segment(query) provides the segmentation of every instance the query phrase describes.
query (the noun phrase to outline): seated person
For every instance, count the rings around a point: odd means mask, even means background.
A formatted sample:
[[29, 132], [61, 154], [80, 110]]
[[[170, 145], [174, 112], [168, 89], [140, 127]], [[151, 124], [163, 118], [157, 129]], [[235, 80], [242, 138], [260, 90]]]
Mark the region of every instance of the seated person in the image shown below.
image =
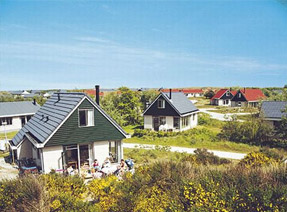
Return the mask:
[[117, 170], [113, 173], [116, 175], [118, 175], [120, 172], [121, 174], [125, 172], [126, 166], [124, 159], [121, 159], [121, 161], [119, 165], [117, 166]]
[[97, 159], [95, 159], [93, 164], [93, 168], [97, 171], [99, 171], [101, 168]]
[[108, 168], [112, 165], [111, 164], [109, 157], [107, 157], [103, 163], [102, 168]]

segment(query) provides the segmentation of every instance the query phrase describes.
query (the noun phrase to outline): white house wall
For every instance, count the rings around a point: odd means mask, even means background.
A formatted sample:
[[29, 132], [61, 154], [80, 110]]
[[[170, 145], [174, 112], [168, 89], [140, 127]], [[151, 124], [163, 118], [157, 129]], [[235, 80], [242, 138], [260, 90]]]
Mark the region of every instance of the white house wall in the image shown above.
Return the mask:
[[8, 132], [20, 130], [22, 128], [21, 119], [20, 117], [13, 117], [12, 120], [12, 125], [0, 126], [0, 132], [3, 133], [4, 131]]
[[24, 140], [26, 141], [23, 141], [21, 145], [17, 148], [17, 159], [27, 158], [31, 158], [33, 157], [32, 148], [32, 143], [28, 140]]
[[44, 171], [45, 173], [49, 173], [52, 169], [56, 170], [58, 169], [62, 169], [62, 157], [63, 147], [61, 146], [53, 146], [51, 147], [44, 147], [43, 150]]
[[150, 115], [144, 115], [144, 129], [153, 129], [152, 120], [152, 116]]
[[193, 115], [191, 115], [191, 119], [189, 120], [191, 120], [190, 124], [192, 129], [193, 128], [196, 127], [198, 122], [198, 113], [195, 113], [194, 116], [194, 121], [193, 119]]
[[107, 141], [98, 141], [93, 143], [93, 150], [94, 159], [97, 159], [100, 165], [101, 164], [105, 161], [104, 160], [109, 156], [109, 142]]

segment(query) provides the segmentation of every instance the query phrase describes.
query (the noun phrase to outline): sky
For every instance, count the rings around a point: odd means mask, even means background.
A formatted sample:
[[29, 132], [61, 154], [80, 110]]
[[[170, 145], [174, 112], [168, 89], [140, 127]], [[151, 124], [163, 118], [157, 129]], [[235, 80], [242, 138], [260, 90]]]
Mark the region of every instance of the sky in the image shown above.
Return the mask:
[[47, 89], [62, 88], [60, 89], [93, 88], [97, 83], [103, 88], [113, 88], [124, 86], [136, 88], [149, 87], [157, 88], [162, 87], [194, 87], [209, 86], [224, 87], [228, 86], [267, 87], [273, 86], [281, 87], [287, 84], [287, 0], [171, 0], [167, 1], [163, 0], [118, 0], [114, 1], [80, 0], [0, 0], [0, 90]]

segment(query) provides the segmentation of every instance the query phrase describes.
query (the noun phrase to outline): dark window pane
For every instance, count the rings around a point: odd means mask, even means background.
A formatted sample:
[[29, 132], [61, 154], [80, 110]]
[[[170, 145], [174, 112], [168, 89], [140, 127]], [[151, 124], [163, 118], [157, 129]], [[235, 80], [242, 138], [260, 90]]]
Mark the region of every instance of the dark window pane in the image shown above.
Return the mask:
[[86, 126], [87, 124], [86, 115], [86, 111], [84, 110], [80, 111], [79, 112], [80, 126]]

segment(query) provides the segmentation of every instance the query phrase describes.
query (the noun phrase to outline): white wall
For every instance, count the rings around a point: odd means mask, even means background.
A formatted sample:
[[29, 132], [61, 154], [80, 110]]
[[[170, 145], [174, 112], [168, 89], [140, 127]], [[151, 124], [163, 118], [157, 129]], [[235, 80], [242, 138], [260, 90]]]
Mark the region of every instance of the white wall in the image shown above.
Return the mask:
[[173, 118], [175, 117], [171, 116], [166, 116], [166, 119], [167, 129], [173, 129]]
[[151, 115], [144, 115], [144, 129], [153, 129], [152, 120], [153, 120]]
[[191, 128], [193, 128], [197, 126], [198, 122], [198, 113], [194, 113], [194, 121], [193, 119], [193, 115], [192, 113], [191, 117], [190, 121], [191, 120], [190, 126], [191, 124]]
[[51, 147], [44, 147], [43, 149], [43, 153], [44, 171], [45, 173], [49, 173], [52, 169], [58, 170], [56, 169], [62, 169], [62, 160], [61, 155], [62, 157], [63, 147], [61, 146], [55, 146]]
[[[21, 119], [20, 117], [13, 117], [12, 120], [12, 125], [0, 126], [0, 132], [3, 133], [4, 133], [4, 132], [6, 129], [6, 132], [20, 130], [22, 128]], [[5, 128], [5, 130], [3, 129]]]
[[100, 165], [101, 164], [102, 164], [107, 157], [109, 157], [109, 142], [107, 141], [98, 141], [93, 143], [93, 151], [94, 159], [97, 159]]
[[27, 158], [31, 158], [33, 157], [32, 148], [32, 143], [28, 140], [26, 138], [18, 148], [17, 151], [17, 159]]

